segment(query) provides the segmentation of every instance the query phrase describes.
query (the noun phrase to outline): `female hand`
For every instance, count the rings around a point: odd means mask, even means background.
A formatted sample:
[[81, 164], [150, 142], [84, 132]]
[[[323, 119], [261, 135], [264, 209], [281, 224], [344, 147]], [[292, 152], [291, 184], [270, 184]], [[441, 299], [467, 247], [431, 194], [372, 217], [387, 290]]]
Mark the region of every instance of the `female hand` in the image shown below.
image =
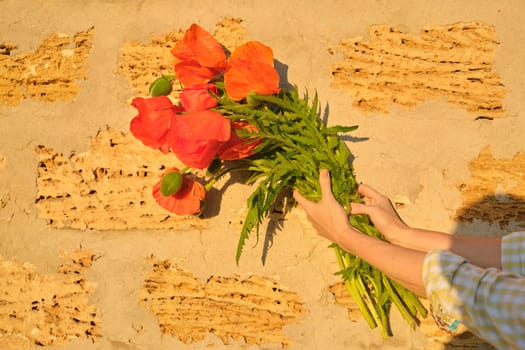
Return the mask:
[[[336, 200], [331, 190], [330, 176], [327, 170], [321, 170], [319, 178], [321, 190], [321, 200], [317, 203], [308, 200], [298, 193], [298, 191], [294, 191], [293, 195], [298, 204], [302, 206], [306, 213], [309, 220], [320, 235], [327, 238], [337, 244], [344, 250], [363, 259], [406, 287], [414, 291], [420, 295], [424, 295], [425, 291], [422, 279], [422, 262], [426, 253], [395, 245], [367, 235], [355, 229], [350, 225], [346, 211]], [[358, 190], [365, 200], [365, 204], [351, 203], [353, 214], [367, 214], [386, 230], [399, 226], [405, 226], [386, 197], [367, 186], [361, 185]]]
[[331, 188], [331, 180], [328, 170], [323, 169], [320, 172], [319, 178], [321, 190], [321, 199], [318, 203], [310, 201], [305, 198], [296, 190], [293, 192], [293, 196], [299, 205], [303, 207], [307, 215], [308, 220], [312, 223], [313, 227], [317, 230], [318, 234], [328, 239], [333, 242], [338, 243], [348, 234], [349, 230], [356, 231], [350, 226], [346, 211], [337, 201], [333, 195]]
[[408, 227], [402, 220], [388, 198], [367, 185], [360, 184], [358, 188], [358, 193], [364, 198], [364, 203], [351, 203], [351, 214], [365, 214], [369, 216], [377, 229], [391, 242], [394, 243], [401, 239], [402, 234], [401, 232]]
[[[305, 198], [296, 190], [293, 192], [294, 199], [302, 206], [306, 213], [309, 220], [320, 235], [336, 243], [340, 243], [342, 238], [347, 235], [349, 229], [356, 232], [349, 223], [347, 214], [345, 210], [336, 200], [331, 190], [331, 183], [329, 171], [322, 169], [319, 178], [321, 190], [321, 199], [318, 203], [310, 201]], [[369, 215], [373, 223], [384, 236], [391, 242], [405, 244], [402, 232], [409, 227], [401, 219], [388, 198], [367, 185], [361, 184], [358, 188], [358, 193], [364, 198], [364, 203], [351, 203], [351, 214], [364, 214]]]

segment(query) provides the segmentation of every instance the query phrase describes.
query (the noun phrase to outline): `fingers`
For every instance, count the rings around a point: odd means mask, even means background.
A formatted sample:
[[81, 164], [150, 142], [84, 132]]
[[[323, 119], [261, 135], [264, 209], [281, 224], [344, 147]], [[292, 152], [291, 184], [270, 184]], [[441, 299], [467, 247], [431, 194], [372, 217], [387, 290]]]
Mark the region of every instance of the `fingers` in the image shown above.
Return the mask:
[[351, 214], [363, 214], [370, 215], [374, 209], [374, 206], [378, 204], [383, 195], [371, 187], [364, 184], [359, 184], [357, 191], [364, 199], [364, 203], [351, 203]]
[[[321, 190], [321, 194], [322, 198], [332, 198], [333, 196], [331, 189], [331, 181], [329, 173], [325, 168], [320, 171], [319, 178], [320, 186]], [[307, 212], [311, 211], [313, 206], [317, 203], [311, 201], [307, 199], [300, 194], [298, 190], [293, 190], [293, 197], [299, 205], [303, 207], [303, 208]]]
[[369, 215], [370, 213], [371, 207], [367, 206], [369, 205], [358, 203], [353, 203], [355, 202], [351, 203], [350, 202], [351, 208], [351, 213], [352, 215], [363, 214]]
[[[331, 181], [329, 172], [325, 169], [321, 169], [319, 176], [319, 180], [321, 192], [321, 198], [333, 197], [331, 186]], [[312, 203], [304, 197], [296, 190], [294, 190], [293, 195], [294, 199], [301, 205], [304, 206], [305, 204]]]
[[322, 198], [332, 198], [333, 196], [332, 190], [331, 187], [331, 180], [329, 171], [326, 169], [322, 169], [319, 175], [319, 179], [321, 191]]
[[359, 194], [364, 197], [373, 198], [375, 198], [381, 195], [381, 194], [371, 187], [364, 184], [359, 184], [358, 189], [357, 189]]

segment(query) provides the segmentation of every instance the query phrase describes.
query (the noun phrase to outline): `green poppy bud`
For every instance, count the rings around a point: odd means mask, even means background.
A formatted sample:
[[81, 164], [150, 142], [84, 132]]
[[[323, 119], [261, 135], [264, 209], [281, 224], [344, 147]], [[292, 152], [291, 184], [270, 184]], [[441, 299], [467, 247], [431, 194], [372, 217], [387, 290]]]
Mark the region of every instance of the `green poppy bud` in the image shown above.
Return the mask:
[[182, 185], [183, 181], [183, 176], [179, 172], [175, 171], [167, 174], [163, 177], [162, 182], [160, 188], [160, 193], [164, 196], [170, 196], [178, 192]]
[[159, 78], [158, 78], [150, 84], [149, 90], [150, 94], [154, 97], [159, 96], [165, 96], [169, 95], [172, 90], [172, 78], [169, 76], [163, 76]]
[[218, 158], [214, 158], [210, 164], [207, 169], [208, 174], [213, 174], [217, 172], [222, 166], [223, 164], [222, 160]]

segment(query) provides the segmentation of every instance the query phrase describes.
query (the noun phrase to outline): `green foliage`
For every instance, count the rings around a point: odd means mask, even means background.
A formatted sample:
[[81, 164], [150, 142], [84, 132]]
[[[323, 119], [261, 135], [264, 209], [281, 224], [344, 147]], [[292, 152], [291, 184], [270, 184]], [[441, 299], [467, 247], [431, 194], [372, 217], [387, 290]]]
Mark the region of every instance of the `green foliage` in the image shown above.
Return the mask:
[[296, 87], [292, 90], [283, 90], [277, 95], [266, 96], [254, 94], [250, 96], [250, 104], [242, 104], [229, 100], [225, 97], [221, 99], [217, 110], [232, 120], [245, 120], [256, 126], [258, 130], [257, 136], [265, 139], [250, 163], [249, 169], [254, 173], [248, 182], [260, 181], [256, 190], [248, 200], [248, 213], [240, 237], [236, 258], [238, 263], [244, 245], [250, 234], [254, 230], [258, 233], [259, 226], [267, 215], [277, 195], [285, 188], [297, 188], [309, 199], [319, 199], [318, 171], [322, 168], [328, 168], [334, 177], [346, 180], [334, 182], [334, 193], [347, 202], [356, 196], [356, 186], [353, 170], [347, 159], [351, 155], [343, 141], [339, 138], [337, 134], [353, 131], [357, 126], [327, 126], [318, 116], [318, 98], [315, 94], [310, 104], [308, 92], [301, 98]]
[[[307, 92], [301, 97], [296, 86], [293, 90], [283, 90], [277, 95], [266, 96], [250, 93], [249, 105], [229, 100], [226, 96], [219, 99], [219, 106], [215, 109], [231, 120], [244, 120], [258, 127], [257, 137], [264, 139], [255, 155], [251, 157], [245, 169], [252, 171], [247, 183], [256, 184], [256, 188], [247, 201], [248, 211], [240, 234], [235, 261], [239, 262], [245, 243], [254, 231], [258, 240], [260, 226], [269, 213], [278, 195], [286, 188], [293, 188], [299, 190], [303, 196], [311, 200], [319, 200], [321, 194], [318, 178], [320, 169], [329, 169], [332, 179], [332, 190], [336, 199], [344, 205], [352, 202], [360, 202], [361, 198], [357, 192], [357, 184], [350, 161], [351, 152], [339, 135], [353, 131], [358, 126], [328, 126], [318, 115], [319, 101], [316, 93], [311, 100]], [[415, 326], [418, 312], [425, 316], [426, 312], [415, 295], [397, 284], [393, 284], [384, 274], [359, 258], [344, 251], [335, 244], [333, 246], [340, 268], [340, 274], [350, 294], [356, 301], [363, 315], [372, 328], [379, 325], [382, 333], [385, 337], [391, 335], [388, 313], [393, 302], [410, 325]], [[382, 239], [384, 238], [365, 215], [353, 215], [348, 218], [352, 225], [366, 234]]]

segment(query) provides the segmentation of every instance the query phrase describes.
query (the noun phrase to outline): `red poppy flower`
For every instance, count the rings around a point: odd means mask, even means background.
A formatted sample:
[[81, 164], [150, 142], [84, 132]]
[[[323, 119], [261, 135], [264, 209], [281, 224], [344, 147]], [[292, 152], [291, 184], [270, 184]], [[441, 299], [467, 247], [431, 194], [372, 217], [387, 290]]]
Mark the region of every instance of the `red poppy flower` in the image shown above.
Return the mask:
[[[152, 193], [157, 203], [165, 209], [177, 215], [183, 215], [196, 214], [201, 211], [201, 201], [204, 200], [206, 193], [204, 186], [185, 175], [183, 175], [183, 181], [179, 190], [175, 193], [169, 196], [164, 196], [160, 193], [160, 189], [162, 182], [162, 178], [153, 188]], [[170, 171], [176, 170], [175, 168]]]
[[215, 84], [201, 84], [185, 88], [180, 95], [181, 104], [186, 111], [198, 111], [205, 110], [213, 108], [217, 106], [218, 102], [214, 95], [217, 95], [218, 89]]
[[226, 65], [226, 57], [224, 49], [220, 44], [212, 35], [197, 24], [192, 24], [185, 34], [183, 38], [177, 42], [171, 52], [175, 58], [175, 72], [180, 82], [185, 86], [191, 86], [206, 83], [219, 74], [223, 72]]
[[235, 49], [228, 61], [224, 77], [225, 88], [228, 95], [232, 100], [238, 101], [243, 99], [251, 92], [255, 92], [262, 95], [270, 95], [280, 92], [279, 83], [279, 76], [274, 66], [272, 49], [257, 41], [253, 41], [242, 45]]
[[138, 111], [138, 115], [132, 119], [130, 126], [131, 133], [145, 145], [155, 149], [159, 149], [164, 153], [169, 153], [169, 133], [170, 129], [173, 124], [176, 113], [182, 111], [181, 107], [173, 105], [169, 98], [165, 96], [157, 96], [159, 97], [146, 98], [138, 97], [133, 99], [132, 104]]
[[230, 121], [218, 112], [210, 110], [192, 112], [178, 115], [177, 114], [175, 126], [171, 129], [170, 140], [170, 147], [180, 161], [190, 167], [201, 169], [207, 168], [217, 153], [218, 149], [222, 144], [230, 139], [231, 131]]
[[[236, 132], [232, 132], [229, 140], [223, 144], [217, 153], [220, 159], [225, 160], [233, 160], [246, 158], [254, 154], [254, 150], [262, 142], [261, 138], [250, 137], [241, 138]], [[255, 126], [244, 121], [232, 122], [232, 130], [245, 130], [253, 132], [258, 131]]]

